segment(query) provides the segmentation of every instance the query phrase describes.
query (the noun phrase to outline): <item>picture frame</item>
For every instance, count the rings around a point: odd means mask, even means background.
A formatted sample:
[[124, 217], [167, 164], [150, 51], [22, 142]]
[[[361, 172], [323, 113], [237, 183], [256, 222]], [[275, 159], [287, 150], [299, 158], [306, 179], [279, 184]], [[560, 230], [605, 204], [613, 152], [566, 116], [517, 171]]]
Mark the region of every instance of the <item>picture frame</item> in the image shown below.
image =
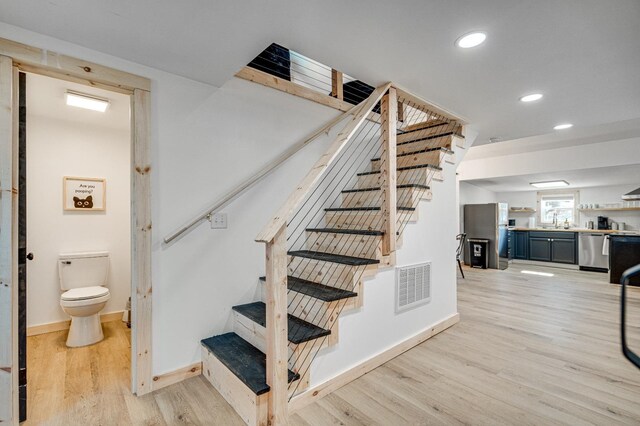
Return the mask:
[[106, 179], [102, 178], [74, 177], [70, 176], [63, 176], [63, 207], [64, 211], [76, 211], [80, 212], [101, 211], [105, 211], [106, 207]]

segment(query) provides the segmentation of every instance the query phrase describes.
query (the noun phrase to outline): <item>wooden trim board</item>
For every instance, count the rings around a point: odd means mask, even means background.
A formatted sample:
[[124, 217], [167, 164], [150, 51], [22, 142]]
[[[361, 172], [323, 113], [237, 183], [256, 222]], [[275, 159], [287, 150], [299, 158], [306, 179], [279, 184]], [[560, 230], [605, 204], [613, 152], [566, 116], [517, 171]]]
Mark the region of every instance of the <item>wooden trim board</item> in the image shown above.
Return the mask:
[[322, 93], [281, 78], [272, 75], [250, 67], [245, 67], [235, 74], [236, 77], [257, 83], [278, 90], [345, 112], [351, 109], [354, 105], [340, 99], [333, 97], [328, 93]]
[[0, 229], [12, 231], [0, 233], [0, 422], [18, 424], [17, 411], [18, 392], [17, 321], [17, 294], [18, 290], [16, 249], [17, 243], [17, 158], [15, 148], [17, 144], [16, 125], [16, 94], [17, 88], [16, 75], [11, 58], [0, 55]]
[[151, 392], [152, 383], [152, 305], [151, 254], [152, 234], [151, 211], [151, 166], [150, 162], [151, 118], [150, 92], [136, 88], [131, 98], [131, 125], [133, 174], [131, 191], [132, 249], [132, 305], [132, 390], [139, 396]]
[[[43, 324], [27, 327], [27, 336], [31, 336], [54, 332], [66, 330], [70, 328], [70, 320], [64, 320], [66, 321], [61, 321]], [[124, 311], [119, 311], [99, 315], [101, 323], [109, 322], [123, 319], [122, 318]]]
[[6, 39], [0, 38], [0, 55], [5, 55], [13, 59], [13, 63], [22, 70], [50, 76], [57, 78], [128, 94], [132, 93], [134, 89], [151, 90], [151, 81], [146, 78], [93, 63], [20, 43]]
[[416, 335], [373, 357], [327, 381], [304, 392], [291, 400], [289, 406], [289, 412], [292, 413], [312, 403], [325, 396], [394, 358], [412, 348], [420, 344], [434, 336], [459, 322], [459, 314], [456, 313], [429, 327]]
[[182, 381], [202, 374], [202, 362], [198, 362], [188, 366], [153, 377], [152, 390], [155, 391]]

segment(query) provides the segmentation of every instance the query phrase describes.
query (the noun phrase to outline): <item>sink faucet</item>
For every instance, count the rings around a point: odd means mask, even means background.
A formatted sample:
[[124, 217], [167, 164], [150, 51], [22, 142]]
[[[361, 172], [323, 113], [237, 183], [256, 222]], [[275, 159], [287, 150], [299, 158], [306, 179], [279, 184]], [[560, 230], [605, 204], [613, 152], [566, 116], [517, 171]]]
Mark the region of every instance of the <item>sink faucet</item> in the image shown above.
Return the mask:
[[553, 222], [555, 229], [558, 229], [558, 216], [557, 212], [554, 212], [553, 217]]

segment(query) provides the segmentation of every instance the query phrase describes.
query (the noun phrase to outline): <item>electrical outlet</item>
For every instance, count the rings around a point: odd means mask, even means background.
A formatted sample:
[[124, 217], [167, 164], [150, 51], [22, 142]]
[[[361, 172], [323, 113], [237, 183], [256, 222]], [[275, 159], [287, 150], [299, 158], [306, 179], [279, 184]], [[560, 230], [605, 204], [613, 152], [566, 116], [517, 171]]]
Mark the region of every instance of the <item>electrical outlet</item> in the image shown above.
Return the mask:
[[211, 228], [214, 229], [226, 229], [227, 227], [227, 214], [225, 213], [215, 213], [211, 218]]

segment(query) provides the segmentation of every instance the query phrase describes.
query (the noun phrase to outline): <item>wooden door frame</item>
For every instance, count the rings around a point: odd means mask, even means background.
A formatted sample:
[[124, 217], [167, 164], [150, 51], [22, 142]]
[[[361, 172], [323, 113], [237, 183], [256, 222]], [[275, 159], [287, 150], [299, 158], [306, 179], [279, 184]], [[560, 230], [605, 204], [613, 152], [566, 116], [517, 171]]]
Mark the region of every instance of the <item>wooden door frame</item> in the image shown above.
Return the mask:
[[18, 216], [17, 207], [18, 187], [17, 170], [18, 138], [17, 77], [19, 71], [30, 72], [129, 95], [131, 100], [131, 147], [132, 151], [131, 208], [132, 267], [131, 274], [132, 316], [132, 360], [131, 364], [132, 392], [140, 396], [152, 391], [152, 334], [151, 313], [152, 303], [151, 258], [151, 205], [150, 170], [151, 124], [150, 109], [151, 83], [149, 79], [103, 66], [12, 41], [0, 38], [0, 319], [0, 422], [18, 424], [18, 325], [17, 224]]

